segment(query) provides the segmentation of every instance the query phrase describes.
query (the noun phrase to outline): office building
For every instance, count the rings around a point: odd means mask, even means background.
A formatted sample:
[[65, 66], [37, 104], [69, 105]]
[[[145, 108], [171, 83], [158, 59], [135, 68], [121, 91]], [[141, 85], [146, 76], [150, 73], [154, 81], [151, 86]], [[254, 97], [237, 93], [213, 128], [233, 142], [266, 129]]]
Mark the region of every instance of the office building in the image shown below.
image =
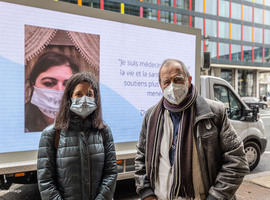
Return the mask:
[[[67, 1], [66, 2], [107, 10], [118, 12], [123, 14], [132, 15], [165, 22], [198, 28], [202, 30], [202, 52], [207, 51], [211, 52], [211, 69], [206, 73], [220, 77], [226, 80], [233, 86], [240, 96], [254, 96], [258, 97], [267, 95], [270, 90], [270, 85], [266, 82], [267, 72], [270, 72], [270, 0], [79, 0]], [[264, 83], [260, 85], [258, 80], [264, 80]]]

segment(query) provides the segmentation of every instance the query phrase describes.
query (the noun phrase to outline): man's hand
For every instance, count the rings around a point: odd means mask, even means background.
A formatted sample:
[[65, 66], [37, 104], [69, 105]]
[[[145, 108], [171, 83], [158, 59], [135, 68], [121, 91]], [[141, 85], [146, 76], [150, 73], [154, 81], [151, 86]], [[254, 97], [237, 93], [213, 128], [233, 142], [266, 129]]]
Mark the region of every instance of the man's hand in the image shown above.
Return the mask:
[[158, 200], [156, 196], [152, 195], [150, 196], [149, 196], [143, 199], [144, 200]]

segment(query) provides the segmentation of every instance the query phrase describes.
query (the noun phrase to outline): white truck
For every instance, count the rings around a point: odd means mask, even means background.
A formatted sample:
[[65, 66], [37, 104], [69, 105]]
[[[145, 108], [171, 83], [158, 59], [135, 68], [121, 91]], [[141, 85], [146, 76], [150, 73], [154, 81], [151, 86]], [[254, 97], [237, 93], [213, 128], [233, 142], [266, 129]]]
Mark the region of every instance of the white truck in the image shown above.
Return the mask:
[[[245, 149], [251, 169], [256, 167], [260, 159], [260, 155], [264, 152], [267, 141], [264, 135], [264, 126], [256, 108], [252, 110], [244, 103], [228, 82], [217, 77], [205, 76], [200, 76], [201, 62], [201, 31], [197, 29], [140, 18], [67, 3], [45, 0], [5, 0], [0, 2], [0, 44], [0, 76], [1, 93], [5, 95], [0, 102], [1, 109], [0, 116], [0, 189], [6, 189], [13, 183], [31, 183], [36, 182], [36, 168], [37, 152], [41, 131], [35, 132], [26, 132], [24, 127], [25, 121], [25, 104], [27, 95], [25, 92], [27, 76], [29, 76], [28, 64], [46, 48], [54, 50], [64, 49], [64, 52], [69, 52], [68, 47], [78, 57], [80, 56], [90, 62], [92, 58], [87, 52], [91, 50], [75, 41], [76, 35], [95, 35], [99, 44], [93, 48], [98, 50], [98, 64], [90, 69], [99, 77], [102, 102], [103, 118], [112, 130], [115, 142], [119, 175], [118, 180], [134, 177], [134, 159], [136, 152], [136, 145], [145, 111], [159, 100], [162, 95], [158, 81], [158, 70], [162, 61], [167, 58], [176, 58], [182, 60], [187, 66], [193, 78], [193, 82], [203, 97], [223, 102], [227, 108], [229, 116], [234, 127], [245, 144]], [[42, 31], [37, 34], [33, 34], [33, 40], [25, 30], [30, 26]], [[29, 50], [35, 51], [36, 46], [41, 46], [32, 55], [27, 57]], [[62, 44], [63, 40], [68, 40], [71, 35], [75, 38]], [[68, 36], [59, 38], [60, 33]], [[45, 31], [49, 39], [45, 40]]]

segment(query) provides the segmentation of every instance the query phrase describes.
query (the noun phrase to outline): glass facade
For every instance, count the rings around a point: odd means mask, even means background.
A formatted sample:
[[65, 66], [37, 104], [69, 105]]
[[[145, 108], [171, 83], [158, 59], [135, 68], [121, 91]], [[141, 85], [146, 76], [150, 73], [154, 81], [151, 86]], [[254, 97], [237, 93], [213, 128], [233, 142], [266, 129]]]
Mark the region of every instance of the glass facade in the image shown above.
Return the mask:
[[205, 31], [206, 35], [216, 37], [217, 35], [217, 24], [216, 20], [211, 20], [207, 19], [205, 21], [205, 25], [206, 29]]
[[255, 23], [259, 23], [262, 24], [263, 22], [263, 10], [259, 8], [254, 8], [254, 21]]
[[233, 78], [232, 70], [230, 69], [223, 69], [222, 68], [220, 77], [228, 82], [232, 85], [232, 76]]
[[236, 61], [240, 61], [241, 59], [241, 46], [239, 45], [231, 45], [231, 59]]
[[[219, 0], [139, 0], [135, 1], [125, 0], [120, 1], [110, 0], [83, 0], [81, 5], [127, 14], [159, 21], [193, 27], [201, 29], [202, 35], [210, 36], [209, 47], [203, 46], [202, 51], [206, 50], [211, 51], [212, 63], [218, 62], [219, 64], [231, 62], [236, 65], [246, 65], [249, 63], [255, 63], [251, 66], [257, 66], [270, 67], [270, 0], [245, 0], [241, 1]], [[78, 0], [61, 0], [76, 4]], [[162, 5], [159, 7], [156, 5]]]
[[251, 70], [238, 70], [238, 92], [241, 97], [246, 96], [253, 96], [253, 89], [252, 91], [253, 85], [253, 71]]
[[220, 21], [219, 24], [219, 36], [220, 38], [224, 38], [228, 39], [229, 37], [229, 23]]
[[252, 11], [252, 7], [244, 5], [243, 8], [243, 20], [245, 21], [252, 22], [252, 15], [253, 15]]
[[243, 40], [248, 42], [252, 42], [252, 27], [248, 26], [243, 26], [243, 34], [244, 32], [243, 36]]
[[[241, 20], [241, 5], [236, 3], [231, 3], [231, 18], [234, 19]], [[227, 10], [229, 10], [228, 8]]]
[[270, 25], [270, 10], [265, 10], [265, 18], [264, 16], [265, 21], [265, 25]]
[[231, 26], [231, 39], [236, 40], [241, 40], [241, 25], [232, 23]]
[[225, 17], [229, 18], [229, 2], [225, 0], [220, 0], [219, 3], [219, 16]]

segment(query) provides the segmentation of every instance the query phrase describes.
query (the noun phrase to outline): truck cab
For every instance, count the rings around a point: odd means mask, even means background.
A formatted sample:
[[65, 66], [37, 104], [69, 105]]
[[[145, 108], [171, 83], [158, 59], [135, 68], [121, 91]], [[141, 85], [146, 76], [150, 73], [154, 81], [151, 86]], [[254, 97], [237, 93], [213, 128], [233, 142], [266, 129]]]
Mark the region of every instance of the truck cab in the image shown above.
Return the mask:
[[265, 151], [267, 140], [264, 133], [265, 132], [264, 125], [260, 116], [258, 106], [250, 109], [244, 102], [229, 83], [223, 79], [217, 77], [209, 76], [200, 76], [201, 82], [201, 95], [206, 98], [222, 102], [225, 106], [227, 110], [229, 118], [234, 128], [239, 136], [243, 141], [250, 169], [251, 170], [255, 168], [259, 164], [261, 154]]

